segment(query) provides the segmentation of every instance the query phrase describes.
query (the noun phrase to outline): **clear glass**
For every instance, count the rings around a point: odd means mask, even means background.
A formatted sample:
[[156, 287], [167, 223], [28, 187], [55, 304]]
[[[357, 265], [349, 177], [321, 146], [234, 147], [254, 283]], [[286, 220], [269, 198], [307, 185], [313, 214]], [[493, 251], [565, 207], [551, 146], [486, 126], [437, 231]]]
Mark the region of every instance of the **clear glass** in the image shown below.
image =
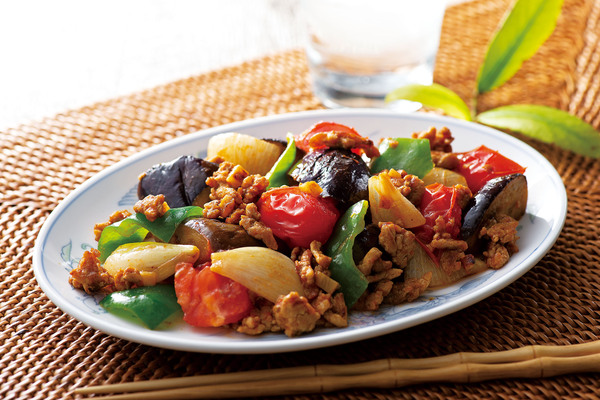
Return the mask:
[[385, 95], [395, 88], [411, 83], [430, 84], [433, 78], [433, 70], [438, 47], [442, 21], [445, 9], [446, 0], [304, 0], [304, 17], [307, 23], [307, 53], [314, 93], [326, 107], [383, 107]]

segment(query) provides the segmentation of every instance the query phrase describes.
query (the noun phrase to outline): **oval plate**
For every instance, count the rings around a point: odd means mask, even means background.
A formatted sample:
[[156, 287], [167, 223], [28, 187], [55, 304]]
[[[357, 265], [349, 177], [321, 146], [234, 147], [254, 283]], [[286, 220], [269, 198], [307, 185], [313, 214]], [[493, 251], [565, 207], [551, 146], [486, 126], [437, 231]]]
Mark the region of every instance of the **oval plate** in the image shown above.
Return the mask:
[[[116, 164], [91, 178], [67, 196], [51, 214], [40, 231], [34, 250], [34, 270], [37, 281], [46, 294], [60, 309], [89, 326], [114, 336], [143, 344], [178, 350], [219, 353], [273, 353], [318, 348], [361, 340], [401, 330], [444, 316], [478, 302], [510, 284], [534, 266], [553, 245], [560, 233], [566, 217], [567, 198], [562, 180], [551, 164], [538, 152], [526, 144], [504, 133], [473, 123], [426, 114], [399, 114], [384, 110], [341, 109], [301, 112], [266, 117], [220, 126], [175, 139], [139, 153]], [[424, 130], [432, 126], [450, 128], [455, 138], [453, 145], [455, 151], [468, 151], [482, 144], [498, 151], [527, 168], [529, 199], [526, 212], [519, 225], [519, 252], [513, 255], [508, 264], [498, 270], [489, 270], [462, 280], [441, 290], [429, 291], [415, 302], [398, 306], [387, 306], [376, 312], [351, 312], [348, 329], [318, 329], [301, 337], [289, 338], [282, 334], [267, 334], [255, 337], [238, 334], [227, 329], [197, 329], [182, 323], [165, 330], [153, 331], [108, 314], [98, 304], [100, 297], [90, 296], [71, 287], [68, 282], [69, 271], [76, 266], [85, 249], [95, 246], [92, 230], [94, 224], [106, 220], [113, 211], [124, 208], [131, 209], [137, 199], [136, 192], [138, 175], [156, 163], [169, 161], [185, 153], [205, 158], [208, 139], [215, 134], [232, 131], [268, 138], [285, 138], [286, 132], [299, 133], [322, 120], [334, 121], [354, 127], [361, 134], [376, 140], [383, 137], [410, 137], [412, 132]]]

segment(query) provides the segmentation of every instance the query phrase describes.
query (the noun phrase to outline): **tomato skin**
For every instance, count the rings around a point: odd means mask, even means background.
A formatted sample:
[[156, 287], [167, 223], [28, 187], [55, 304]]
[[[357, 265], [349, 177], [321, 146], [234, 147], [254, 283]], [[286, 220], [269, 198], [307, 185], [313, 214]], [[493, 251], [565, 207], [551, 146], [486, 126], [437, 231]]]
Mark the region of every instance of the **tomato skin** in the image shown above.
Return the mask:
[[458, 201], [458, 193], [455, 188], [445, 186], [439, 183], [427, 185], [420, 206], [420, 210], [426, 220], [425, 224], [415, 229], [415, 233], [418, 239], [424, 243], [430, 243], [433, 238], [435, 222], [438, 217], [442, 216], [447, 223], [453, 220], [451, 224], [446, 227], [449, 234], [455, 239], [459, 236], [462, 216], [462, 210]]
[[[354, 129], [344, 125], [332, 122], [319, 122], [312, 127], [307, 130], [296, 137], [296, 146], [302, 150], [308, 152], [312, 150], [316, 150], [315, 148], [311, 148], [309, 144], [310, 138], [317, 133], [334, 131], [338, 132], [342, 132], [352, 136], [361, 137]], [[317, 148], [318, 149], [326, 148], [325, 146]]]
[[507, 175], [515, 173], [525, 173], [525, 168], [494, 150], [492, 150], [483, 145], [471, 151], [457, 154], [460, 163], [456, 171], [465, 177], [470, 190], [475, 193], [484, 186], [486, 182], [493, 178]]
[[303, 191], [298, 187], [282, 187], [266, 191], [261, 197], [257, 204], [261, 217], [260, 221], [270, 228], [275, 236], [282, 240], [292, 248], [298, 246], [309, 249], [311, 241], [316, 240], [324, 244], [329, 238], [340, 215], [336, 207], [333, 199], [318, 197]]
[[369, 138], [361, 136], [356, 130], [348, 126], [333, 122], [319, 122], [312, 127], [295, 137], [296, 146], [307, 153], [316, 150], [324, 150], [331, 147], [331, 143], [310, 143], [313, 136], [320, 133], [334, 132], [340, 138], [344, 138], [355, 145], [355, 147], [351, 147], [341, 146], [349, 149], [354, 153], [360, 156], [364, 154], [370, 158], [376, 157], [380, 155], [378, 149]]
[[236, 322], [248, 314], [252, 308], [252, 303], [249, 296], [248, 289], [242, 285], [228, 278], [211, 271], [209, 267], [210, 263], [206, 263], [196, 268], [190, 263], [181, 263], [176, 266], [174, 283], [177, 301], [181, 306], [184, 313], [183, 319], [191, 325], [199, 327], [217, 327]]

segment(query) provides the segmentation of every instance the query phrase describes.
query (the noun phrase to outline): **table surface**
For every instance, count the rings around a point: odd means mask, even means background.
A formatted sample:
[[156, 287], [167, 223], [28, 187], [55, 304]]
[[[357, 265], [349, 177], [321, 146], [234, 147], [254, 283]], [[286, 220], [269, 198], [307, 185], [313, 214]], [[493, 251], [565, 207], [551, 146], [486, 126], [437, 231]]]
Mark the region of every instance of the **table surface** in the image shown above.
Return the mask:
[[[135, 92], [179, 79], [232, 65], [289, 49], [303, 47], [304, 31], [298, 8], [300, 0], [228, 0], [224, 1], [202, 0], [181, 0], [174, 2], [163, 0], [108, 0], [101, 2], [83, 2], [76, 0], [57, 0], [50, 2], [35, 0], [0, 3], [0, 53], [5, 61], [0, 64], [0, 130], [52, 116], [58, 113]], [[449, 5], [462, 1], [450, 0]]]
[[[88, 3], [59, 0], [50, 5], [34, 0], [16, 3], [0, 2], [0, 52], [4, 56], [0, 68], [0, 211], [0, 399], [63, 400], [74, 387], [170, 377], [321, 364], [346, 364], [388, 357], [419, 358], [466, 352], [509, 350], [531, 345], [566, 345], [600, 341], [600, 272], [600, 225], [597, 217], [600, 213], [600, 162], [514, 133], [545, 156], [561, 176], [568, 196], [568, 217], [555, 245], [527, 274], [497, 293], [465, 309], [422, 325], [356, 343], [290, 353], [245, 355], [179, 352], [122, 340], [92, 328], [63, 313], [47, 297], [36, 282], [32, 269], [34, 243], [44, 221], [65, 197], [92, 175], [150, 146], [209, 127], [262, 116], [321, 108], [310, 89], [306, 59], [302, 51], [281, 51], [302, 46], [302, 27], [295, 7], [300, 0], [209, 1], [167, 3], [147, 1]], [[565, 110], [600, 128], [600, 0], [566, 0], [554, 34], [505, 86], [477, 98], [479, 112], [507, 104], [541, 104]], [[598, 398], [600, 373], [580, 373], [540, 379], [504, 379], [474, 383], [438, 383], [395, 389], [362, 388], [319, 395], [322, 399], [358, 399]], [[436, 81], [469, 99], [487, 43], [512, 0], [476, 0], [453, 8], [446, 13], [436, 67]], [[284, 397], [305, 400], [305, 395]]]

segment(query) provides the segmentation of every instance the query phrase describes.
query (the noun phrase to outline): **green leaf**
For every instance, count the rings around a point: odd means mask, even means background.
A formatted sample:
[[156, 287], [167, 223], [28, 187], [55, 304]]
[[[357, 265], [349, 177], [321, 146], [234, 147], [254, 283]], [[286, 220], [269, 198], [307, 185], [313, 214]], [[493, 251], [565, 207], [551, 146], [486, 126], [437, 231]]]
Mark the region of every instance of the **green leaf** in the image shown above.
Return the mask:
[[554, 30], [564, 0], [517, 0], [512, 9], [505, 19], [501, 27], [496, 33], [489, 46], [478, 76], [477, 89], [478, 93], [484, 93], [500, 86], [513, 76], [520, 68], [523, 62], [533, 56]]
[[600, 134], [590, 125], [578, 118], [564, 111], [549, 107], [537, 105], [509, 105], [480, 113], [477, 117], [478, 122], [494, 127], [504, 129], [509, 129], [544, 142], [552, 143], [580, 154], [600, 159]]
[[371, 172], [374, 174], [388, 169], [403, 170], [410, 174], [423, 178], [434, 166], [431, 156], [430, 143], [428, 139], [396, 138], [388, 138], [383, 140], [379, 146], [380, 156], [375, 159], [371, 166]]
[[144, 214], [138, 213], [104, 228], [98, 242], [98, 249], [100, 253], [99, 261], [104, 262], [109, 255], [118, 247], [123, 244], [143, 241], [149, 231], [150, 232], [164, 242], [169, 242], [178, 225], [187, 218], [201, 216], [204, 210], [200, 207], [193, 206], [183, 207], [170, 209], [161, 217], [152, 222], [148, 221]]
[[453, 91], [439, 84], [426, 85], [412, 84], [395, 89], [387, 95], [385, 101], [390, 102], [400, 100], [407, 100], [421, 103], [425, 107], [442, 110], [448, 115], [460, 119], [469, 121], [472, 119], [470, 111], [465, 102]]

